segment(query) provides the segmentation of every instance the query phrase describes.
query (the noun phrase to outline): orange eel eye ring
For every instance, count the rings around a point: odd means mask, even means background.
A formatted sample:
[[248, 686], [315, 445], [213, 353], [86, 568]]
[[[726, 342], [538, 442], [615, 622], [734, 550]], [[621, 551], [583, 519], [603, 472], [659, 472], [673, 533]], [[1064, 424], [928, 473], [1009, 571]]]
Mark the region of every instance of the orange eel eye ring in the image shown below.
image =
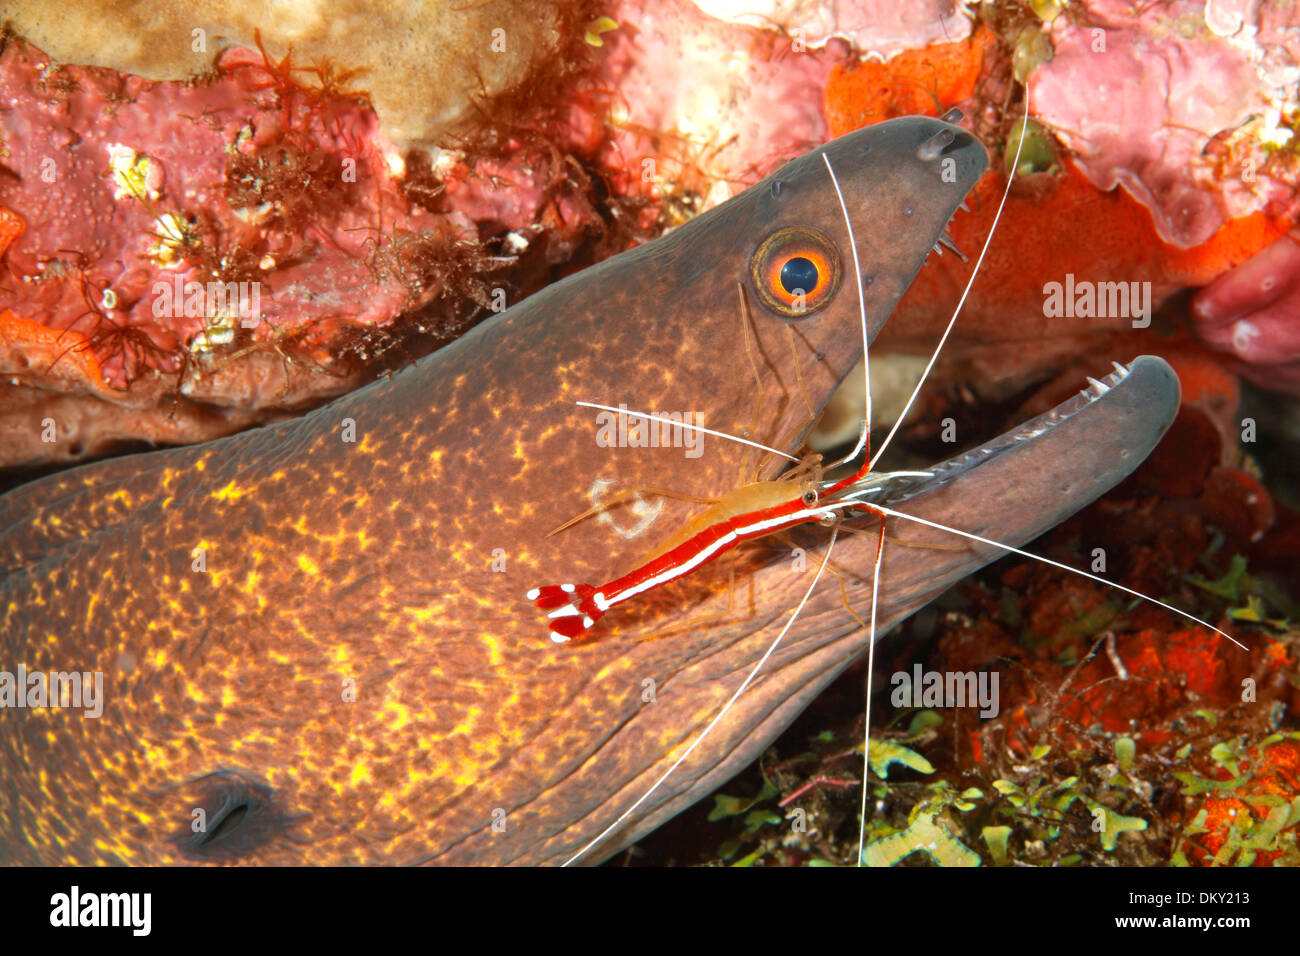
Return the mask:
[[768, 309], [786, 318], [798, 319], [819, 311], [834, 297], [842, 278], [841, 257], [834, 243], [823, 232], [807, 227], [796, 226], [779, 229], [764, 240], [751, 259], [751, 277], [760, 299]]

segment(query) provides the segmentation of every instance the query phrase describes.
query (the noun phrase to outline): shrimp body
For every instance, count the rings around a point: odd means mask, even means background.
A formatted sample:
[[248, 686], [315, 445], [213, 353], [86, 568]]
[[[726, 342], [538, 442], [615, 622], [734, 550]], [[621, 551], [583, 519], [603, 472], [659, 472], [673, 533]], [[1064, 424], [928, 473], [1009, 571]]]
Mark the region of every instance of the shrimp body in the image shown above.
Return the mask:
[[[658, 555], [628, 573], [597, 588], [589, 584], [571, 584], [551, 585], [533, 589], [526, 595], [539, 608], [550, 609], [551, 639], [563, 643], [586, 632], [613, 606], [686, 575], [741, 543], [820, 518], [827, 510], [802, 498], [719, 518], [724, 507], [760, 489], [750, 485], [741, 488], [691, 520]], [[780, 489], [788, 499], [790, 490], [788, 486]]]
[[790, 479], [749, 483], [719, 500], [686, 523], [654, 556], [630, 572], [601, 586], [569, 583], [534, 588], [525, 595], [539, 608], [549, 610], [552, 640], [561, 644], [586, 633], [611, 607], [684, 576], [740, 544], [813, 521], [822, 521], [837, 510], [852, 508], [873, 510], [871, 505], [860, 500], [901, 475], [910, 476], [917, 473], [886, 473], [868, 476], [860, 473], [835, 482], [806, 483], [802, 494], [793, 498]]

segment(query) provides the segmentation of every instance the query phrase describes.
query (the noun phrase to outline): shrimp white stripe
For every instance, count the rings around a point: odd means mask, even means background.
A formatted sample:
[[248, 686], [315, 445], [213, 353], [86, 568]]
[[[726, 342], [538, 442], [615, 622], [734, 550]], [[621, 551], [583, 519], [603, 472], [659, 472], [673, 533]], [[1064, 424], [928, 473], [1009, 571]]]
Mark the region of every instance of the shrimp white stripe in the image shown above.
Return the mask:
[[841, 508], [859, 504], [854, 501], [845, 501], [819, 507], [803, 509], [780, 517], [767, 519], [734, 529], [699, 552], [687, 561], [642, 582], [607, 600], [609, 607], [689, 573], [710, 559], [732, 542], [743, 536], [760, 534], [770, 529], [815, 518]]

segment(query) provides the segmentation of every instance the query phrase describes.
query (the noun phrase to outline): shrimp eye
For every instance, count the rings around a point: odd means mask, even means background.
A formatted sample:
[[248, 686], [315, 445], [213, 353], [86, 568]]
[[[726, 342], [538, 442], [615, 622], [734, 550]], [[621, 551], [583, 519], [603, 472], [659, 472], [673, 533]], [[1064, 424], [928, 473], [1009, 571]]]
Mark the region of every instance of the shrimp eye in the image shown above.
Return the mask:
[[799, 318], [817, 311], [826, 305], [838, 289], [842, 276], [841, 259], [835, 246], [827, 236], [817, 230], [806, 227], [785, 227], [774, 232], [763, 241], [751, 260], [751, 277], [760, 299], [766, 307], [784, 317]]
[[804, 505], [808, 507], [814, 506], [818, 500], [818, 495], [816, 490], [811, 488], [804, 491], [801, 497]]

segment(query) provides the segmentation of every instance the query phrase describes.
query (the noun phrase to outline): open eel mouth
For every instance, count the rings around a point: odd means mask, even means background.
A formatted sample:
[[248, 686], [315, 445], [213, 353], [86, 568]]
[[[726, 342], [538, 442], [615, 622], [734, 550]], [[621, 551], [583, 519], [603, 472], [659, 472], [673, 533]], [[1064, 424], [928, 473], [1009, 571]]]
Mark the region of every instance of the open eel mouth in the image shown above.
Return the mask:
[[[761, 658], [751, 674], [761, 674], [748, 694], [738, 697], [722, 741], [715, 739], [709, 769], [695, 771], [694, 784], [670, 796], [679, 806], [693, 801], [730, 775], [770, 739], [769, 733], [810, 700], [866, 648], [865, 630], [844, 621], [840, 601], [864, 616], [870, 606], [876, 640], [965, 576], [1045, 532], [1110, 489], [1130, 473], [1158, 443], [1178, 411], [1180, 392], [1177, 376], [1163, 358], [1140, 356], [1055, 408], [973, 450], [935, 466], [924, 475], [881, 472], [849, 486], [843, 496], [830, 495], [816, 506], [831, 511], [846, 500], [883, 508], [890, 518], [910, 518], [928, 526], [906, 532], [914, 547], [884, 548], [892, 557], [882, 565], [876, 543], [848, 540], [837, 554], [846, 590], [811, 608], [796, 629], [793, 625], [813, 591], [809, 589], [773, 644], [755, 630], [748, 648], [751, 662], [763, 648], [779, 649], [766, 669]], [[732, 653], [739, 643], [705, 656], [710, 666], [732, 675], [739, 669]], [[830, 547], [820, 529], [800, 528], [793, 533], [810, 547]], [[766, 579], [779, 588], [787, 575], [779, 570]], [[874, 533], [875, 516], [867, 515], [862, 530]], [[601, 852], [618, 848], [618, 840]]]

